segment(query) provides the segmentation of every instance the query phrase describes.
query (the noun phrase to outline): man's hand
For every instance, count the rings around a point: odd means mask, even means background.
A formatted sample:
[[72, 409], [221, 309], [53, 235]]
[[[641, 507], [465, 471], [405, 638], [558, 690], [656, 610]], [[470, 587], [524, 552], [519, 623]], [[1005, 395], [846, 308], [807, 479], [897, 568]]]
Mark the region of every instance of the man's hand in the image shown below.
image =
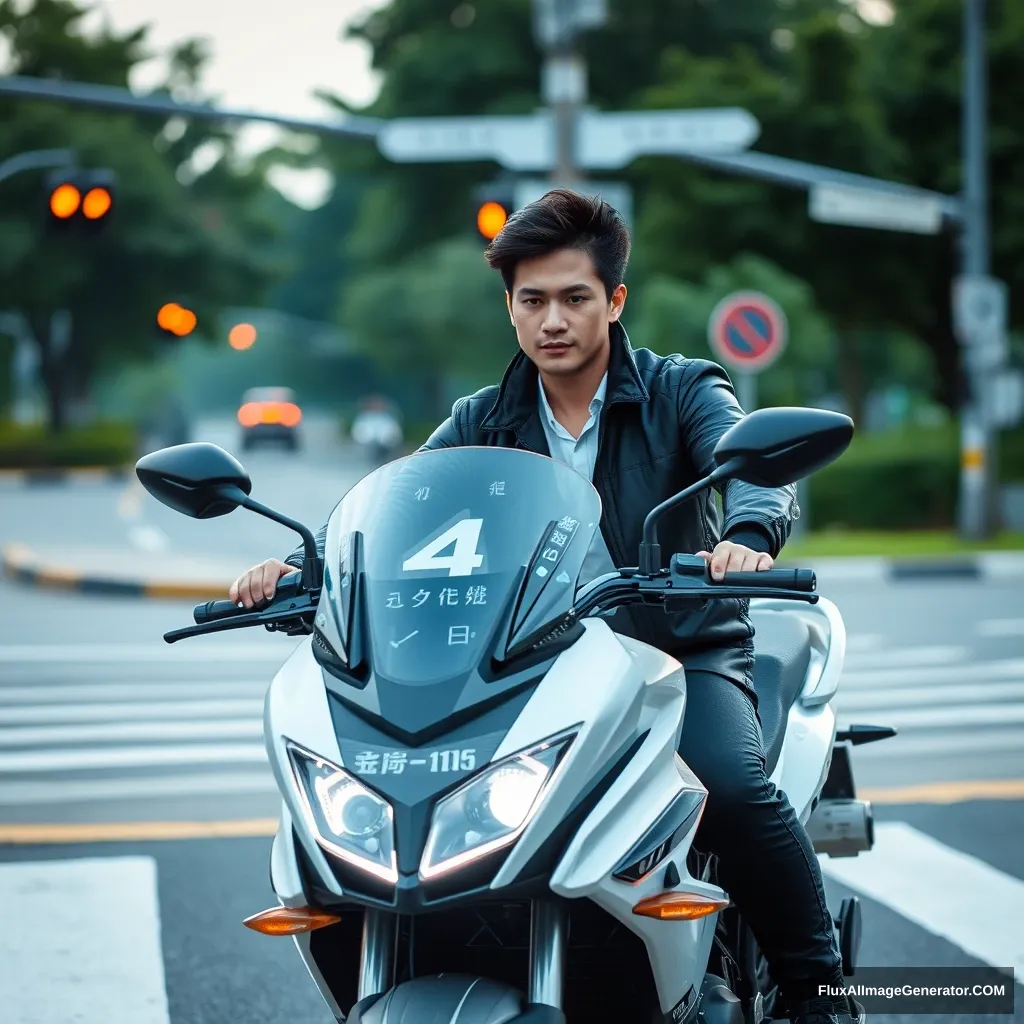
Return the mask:
[[256, 604], [271, 600], [275, 594], [278, 581], [284, 576], [298, 571], [295, 567], [275, 559], [269, 559], [250, 569], [231, 585], [229, 592], [229, 598], [234, 604], [243, 606], [247, 609], [253, 608]]
[[721, 581], [726, 573], [741, 571], [758, 571], [771, 569], [774, 563], [770, 554], [755, 551], [742, 545], [728, 541], [722, 541], [715, 548], [713, 554], [703, 550], [697, 553], [710, 564], [712, 578], [717, 581]]

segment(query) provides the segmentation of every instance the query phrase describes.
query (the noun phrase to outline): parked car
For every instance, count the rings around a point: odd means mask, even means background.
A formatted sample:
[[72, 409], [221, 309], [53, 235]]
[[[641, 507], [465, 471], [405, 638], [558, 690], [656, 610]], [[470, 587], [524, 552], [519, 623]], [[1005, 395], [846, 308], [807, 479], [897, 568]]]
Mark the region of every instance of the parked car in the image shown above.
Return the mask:
[[261, 387], [245, 391], [237, 416], [242, 429], [242, 449], [247, 450], [264, 443], [281, 444], [294, 451], [300, 447], [299, 425], [303, 417], [294, 390], [283, 387]]

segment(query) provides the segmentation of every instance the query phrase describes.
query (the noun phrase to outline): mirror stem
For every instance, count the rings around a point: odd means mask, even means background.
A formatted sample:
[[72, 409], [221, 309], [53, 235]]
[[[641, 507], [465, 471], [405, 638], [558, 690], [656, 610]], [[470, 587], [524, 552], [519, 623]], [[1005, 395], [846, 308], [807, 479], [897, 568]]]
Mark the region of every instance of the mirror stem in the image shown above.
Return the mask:
[[660, 547], [657, 537], [657, 520], [667, 511], [733, 474], [742, 464], [742, 459], [735, 458], [716, 468], [712, 473], [658, 505], [648, 514], [644, 522], [642, 540], [639, 553], [639, 571], [640, 575], [655, 576], [662, 570]]
[[293, 530], [303, 538], [304, 556], [302, 570], [302, 588], [307, 591], [320, 588], [323, 580], [323, 568], [322, 561], [318, 555], [315, 537], [308, 527], [270, 508], [251, 498], [239, 489], [231, 487], [224, 490], [240, 505]]

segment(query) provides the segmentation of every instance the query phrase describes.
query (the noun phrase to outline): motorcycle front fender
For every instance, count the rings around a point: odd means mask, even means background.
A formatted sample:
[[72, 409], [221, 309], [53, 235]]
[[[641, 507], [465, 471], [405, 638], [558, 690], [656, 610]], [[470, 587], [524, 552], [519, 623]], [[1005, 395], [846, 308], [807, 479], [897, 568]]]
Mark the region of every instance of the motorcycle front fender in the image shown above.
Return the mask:
[[465, 975], [446, 974], [419, 977], [401, 984], [386, 993], [369, 997], [356, 1004], [347, 1018], [346, 1024], [418, 1024], [425, 1020], [458, 1020], [459, 1024], [565, 1024], [565, 1016], [560, 1010], [541, 1004], [528, 1005], [522, 994], [509, 986], [488, 979]]

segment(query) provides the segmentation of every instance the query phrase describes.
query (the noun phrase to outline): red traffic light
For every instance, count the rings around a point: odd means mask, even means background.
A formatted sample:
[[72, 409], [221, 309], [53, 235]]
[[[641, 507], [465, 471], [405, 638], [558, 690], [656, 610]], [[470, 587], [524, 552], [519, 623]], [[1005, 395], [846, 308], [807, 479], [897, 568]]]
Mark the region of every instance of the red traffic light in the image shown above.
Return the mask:
[[509, 213], [505, 206], [495, 200], [488, 200], [480, 205], [477, 211], [477, 228], [481, 236], [488, 241], [493, 240], [500, 232], [507, 222]]
[[157, 314], [157, 324], [163, 330], [180, 338], [188, 335], [194, 330], [197, 324], [197, 318], [194, 312], [175, 303], [167, 303], [161, 307]]
[[79, 189], [68, 181], [58, 185], [51, 190], [49, 201], [49, 207], [53, 216], [61, 220], [67, 220], [77, 213], [81, 205], [81, 195]]

